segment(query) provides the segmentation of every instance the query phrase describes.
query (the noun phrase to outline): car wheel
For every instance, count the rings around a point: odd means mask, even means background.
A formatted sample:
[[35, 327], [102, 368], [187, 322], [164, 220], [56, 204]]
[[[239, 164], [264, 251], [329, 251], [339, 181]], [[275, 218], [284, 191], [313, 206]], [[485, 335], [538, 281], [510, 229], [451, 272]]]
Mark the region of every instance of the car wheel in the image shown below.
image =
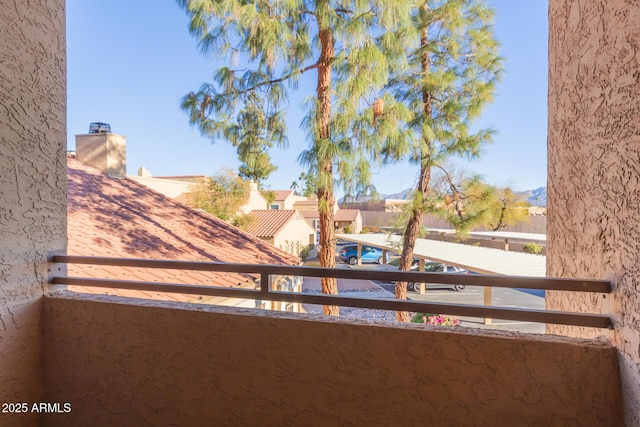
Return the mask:
[[382, 260], [383, 260], [382, 256], [377, 259], [377, 264], [382, 264]]
[[348, 263], [351, 265], [356, 265], [357, 261], [357, 258], [354, 256], [353, 256], [349, 258]]
[[413, 291], [419, 293], [420, 291], [420, 283], [414, 282], [409, 285], [412, 287]]
[[455, 286], [454, 284], [454, 290], [457, 291], [461, 291], [465, 289], [465, 285], [460, 284], [456, 284]]

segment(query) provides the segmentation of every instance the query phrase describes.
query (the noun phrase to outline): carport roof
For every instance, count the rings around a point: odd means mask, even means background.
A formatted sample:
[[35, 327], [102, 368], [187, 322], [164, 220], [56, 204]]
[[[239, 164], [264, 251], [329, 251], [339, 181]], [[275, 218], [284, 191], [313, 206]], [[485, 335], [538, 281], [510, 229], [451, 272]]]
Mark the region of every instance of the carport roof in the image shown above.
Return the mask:
[[[414, 252], [415, 257], [451, 264], [473, 271], [486, 274], [492, 274], [537, 277], [546, 277], [546, 257], [542, 255], [536, 255], [517, 252], [511, 252], [497, 249], [425, 239], [417, 239]], [[396, 251], [400, 248], [401, 236], [381, 234], [338, 234], [337, 237], [346, 240]]]
[[[546, 234], [542, 233], [528, 233], [518, 232], [496, 231], [472, 231], [468, 233], [470, 237], [489, 239], [507, 239], [516, 242], [529, 242], [545, 244], [546, 242]], [[455, 234], [457, 230], [451, 229], [433, 229], [429, 228], [428, 231], [434, 233]]]

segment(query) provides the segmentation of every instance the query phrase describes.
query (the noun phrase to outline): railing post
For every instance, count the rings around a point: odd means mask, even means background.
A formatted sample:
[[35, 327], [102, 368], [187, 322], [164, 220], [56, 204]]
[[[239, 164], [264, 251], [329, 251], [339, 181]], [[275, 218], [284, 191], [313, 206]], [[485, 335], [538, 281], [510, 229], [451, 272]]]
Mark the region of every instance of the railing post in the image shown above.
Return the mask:
[[613, 328], [615, 324], [615, 317], [617, 313], [615, 303], [615, 289], [617, 282], [615, 274], [609, 272], [602, 275], [602, 279], [610, 281], [612, 292], [608, 293], [609, 294], [604, 293], [600, 294], [600, 300], [601, 314], [608, 316], [611, 320], [612, 324], [612, 328], [608, 330], [603, 330], [604, 335], [611, 340], [615, 340], [615, 334]]
[[[419, 261], [419, 270], [420, 272], [424, 272], [425, 266], [425, 260], [422, 258], [420, 258]], [[421, 282], [420, 285], [419, 294], [423, 295], [426, 291], [426, 284], [423, 282]]]
[[360, 266], [362, 265], [362, 245], [359, 243], [357, 243], [357, 265]]
[[271, 278], [270, 274], [266, 272], [262, 272], [260, 275], [260, 290], [261, 294], [268, 296], [270, 292], [271, 288]]
[[[491, 306], [492, 304], [492, 287], [488, 286], [484, 286], [484, 306]], [[490, 318], [485, 318], [484, 321], [484, 325], [488, 325], [492, 324], [492, 319]]]
[[62, 277], [67, 276], [67, 263], [56, 263], [52, 262], [53, 256], [58, 255], [66, 255], [66, 250], [57, 250], [48, 252], [47, 257], [48, 262], [47, 269], [48, 274], [47, 283], [49, 283], [48, 292], [59, 290], [66, 290], [68, 286], [64, 285], [51, 285], [53, 277]]

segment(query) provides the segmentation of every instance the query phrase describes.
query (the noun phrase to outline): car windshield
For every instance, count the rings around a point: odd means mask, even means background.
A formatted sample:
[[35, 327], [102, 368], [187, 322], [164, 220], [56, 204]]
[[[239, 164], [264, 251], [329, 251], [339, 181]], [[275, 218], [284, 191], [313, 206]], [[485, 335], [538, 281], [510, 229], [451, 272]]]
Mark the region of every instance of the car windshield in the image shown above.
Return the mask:
[[425, 271], [429, 272], [442, 271], [442, 264], [426, 264], [424, 270]]

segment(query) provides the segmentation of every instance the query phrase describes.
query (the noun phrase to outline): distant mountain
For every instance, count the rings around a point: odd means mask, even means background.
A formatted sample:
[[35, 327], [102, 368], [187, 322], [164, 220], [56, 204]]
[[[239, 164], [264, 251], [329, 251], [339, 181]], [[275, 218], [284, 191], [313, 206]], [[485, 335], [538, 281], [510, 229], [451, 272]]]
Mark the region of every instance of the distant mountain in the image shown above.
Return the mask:
[[380, 195], [380, 200], [388, 199], [403, 200], [407, 200], [414, 189], [412, 188], [407, 188], [401, 192], [387, 195]]
[[[546, 207], [547, 199], [546, 187], [540, 187], [533, 190], [518, 191], [514, 193], [524, 198], [533, 206], [537, 206]], [[391, 199], [402, 200], [407, 200], [414, 188], [408, 188], [399, 193], [388, 194], [379, 194], [379, 200]], [[349, 201], [356, 202], [366, 203], [369, 199], [366, 197], [358, 197]], [[341, 199], [337, 202], [343, 203], [345, 199]]]
[[546, 207], [547, 203], [547, 196], [546, 187], [540, 187], [533, 190], [522, 191], [514, 193], [527, 199], [528, 202], [533, 206], [537, 206]]

